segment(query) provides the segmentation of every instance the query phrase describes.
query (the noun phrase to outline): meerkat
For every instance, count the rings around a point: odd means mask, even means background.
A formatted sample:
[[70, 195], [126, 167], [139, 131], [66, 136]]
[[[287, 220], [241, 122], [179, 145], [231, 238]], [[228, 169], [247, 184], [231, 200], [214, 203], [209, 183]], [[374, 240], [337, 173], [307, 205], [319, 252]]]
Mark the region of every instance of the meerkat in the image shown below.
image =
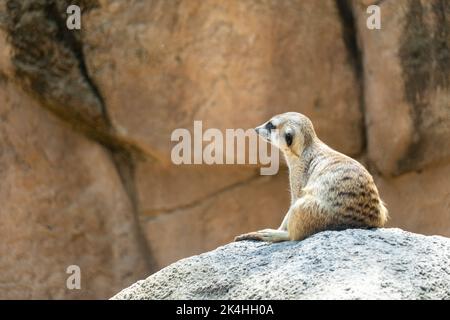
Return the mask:
[[350, 228], [360, 228], [383, 227], [388, 218], [388, 212], [381, 198], [371, 175], [359, 162], [329, 147], [318, 138], [309, 118], [299, 113], [289, 112], [275, 116], [267, 122], [255, 129], [258, 135], [281, 150], [286, 160], [289, 170], [289, 174], [291, 197], [291, 205], [278, 230], [266, 229], [241, 235], [235, 238], [235, 241], [246, 240], [258, 240], [272, 242], [295, 240], [301, 240], [318, 232], [326, 230], [340, 230]]

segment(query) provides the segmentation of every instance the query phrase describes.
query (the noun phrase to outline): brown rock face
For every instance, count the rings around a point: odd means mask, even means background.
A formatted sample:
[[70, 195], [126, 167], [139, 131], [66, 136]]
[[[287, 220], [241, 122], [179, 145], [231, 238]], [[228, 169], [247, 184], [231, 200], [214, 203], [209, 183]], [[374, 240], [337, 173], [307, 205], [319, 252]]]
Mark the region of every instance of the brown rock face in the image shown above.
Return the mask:
[[[194, 119], [203, 121], [203, 129], [254, 128], [277, 113], [298, 110], [311, 118], [320, 138], [339, 151], [363, 160], [373, 173], [391, 216], [390, 225], [418, 232], [450, 236], [449, 169], [450, 144], [449, 50], [450, 10], [448, 0], [405, 0], [380, 2], [382, 30], [368, 30], [366, 7], [375, 1], [237, 1], [137, 1], [1, 0], [0, 5], [0, 195], [1, 204], [0, 298], [107, 298], [119, 289], [176, 260], [230, 242], [236, 234], [279, 225], [289, 205], [288, 174], [284, 164], [276, 176], [260, 176], [258, 165], [176, 165], [171, 162], [171, 133], [178, 128], [193, 129]], [[82, 6], [82, 30], [68, 30], [65, 24], [68, 3]], [[81, 290], [66, 289], [66, 267], [77, 264], [81, 269]]]
[[359, 38], [364, 56], [364, 75], [368, 154], [374, 165], [385, 175], [396, 175], [412, 170], [417, 170], [433, 164], [446, 163], [450, 160], [450, 94], [449, 90], [450, 78], [450, 3], [444, 0], [423, 1], [417, 0], [403, 0], [399, 1], [386, 1], [380, 4], [382, 16], [382, 30], [369, 30], [366, 26], [366, 6], [355, 2], [354, 8], [358, 23]]
[[[5, 2], [5, 6], [1, 14], [5, 16], [4, 28], [9, 33], [9, 40], [13, 48], [11, 61], [15, 69], [15, 76], [26, 90], [39, 100], [41, 105], [64, 118], [76, 120], [81, 125], [87, 125], [103, 131], [107, 130], [107, 121], [101, 99], [95, 93], [95, 88], [88, 77], [86, 67], [82, 58], [82, 51], [79, 31], [69, 31], [66, 26], [64, 14], [71, 1], [54, 1], [50, 0], [40, 1], [24, 0], [26, 1], [10, 0]], [[77, 5], [82, 5], [86, 10], [92, 7], [87, 5], [88, 1], [75, 1]]]
[[448, 177], [450, 173], [450, 165], [439, 166], [418, 172], [411, 172], [396, 178], [391, 178], [375, 177], [375, 180], [381, 191], [381, 195], [386, 203], [391, 214], [389, 226], [401, 226], [406, 229], [427, 234], [431, 234], [450, 235], [450, 230], [448, 222], [450, 219], [450, 190]]
[[193, 120], [202, 120], [205, 128], [252, 128], [278, 113], [296, 110], [304, 113], [312, 118], [321, 137], [332, 146], [354, 156], [362, 151], [362, 118], [358, 98], [359, 92], [354, 70], [345, 47], [339, 13], [333, 2], [285, 1], [280, 2], [266, 1], [227, 1], [173, 2], [161, 0], [149, 3], [140, 1], [122, 2], [102, 1], [100, 8], [89, 11], [86, 16], [83, 40], [86, 62], [91, 75], [104, 97], [113, 125], [121, 137], [136, 144], [163, 161], [169, 161], [170, 149], [167, 139], [175, 128], [192, 127]]
[[[55, 298], [103, 298], [141, 277], [149, 270], [146, 261], [148, 252], [143, 251], [136, 233], [137, 228], [132, 206], [112, 160], [105, 149], [74, 132], [66, 125], [43, 109], [13, 85], [3, 80], [0, 84], [0, 170], [0, 200], [2, 204], [0, 211], [2, 240], [0, 246], [0, 281], [2, 285], [0, 297], [4, 299]], [[68, 290], [66, 286], [66, 270], [69, 265], [78, 265], [81, 269], [81, 290]]]
[[279, 175], [263, 177], [258, 175], [231, 185], [215, 192], [189, 205], [165, 211], [156, 216], [141, 216], [141, 223], [151, 247], [159, 268], [188, 255], [197, 254], [231, 241], [237, 235], [253, 229], [262, 229], [271, 226], [277, 229], [289, 207], [289, 195], [286, 191], [288, 186], [287, 177], [287, 172], [283, 171]]

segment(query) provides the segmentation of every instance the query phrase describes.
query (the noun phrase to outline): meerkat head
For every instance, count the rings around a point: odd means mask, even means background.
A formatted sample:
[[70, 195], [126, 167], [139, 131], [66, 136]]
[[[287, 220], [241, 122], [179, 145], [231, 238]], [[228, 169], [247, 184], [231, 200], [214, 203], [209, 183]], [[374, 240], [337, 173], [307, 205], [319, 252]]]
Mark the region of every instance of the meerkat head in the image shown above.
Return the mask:
[[279, 148], [286, 156], [299, 156], [305, 148], [309, 146], [316, 137], [316, 135], [311, 121], [305, 116], [296, 112], [288, 112], [286, 113], [280, 114], [273, 117], [268, 121], [255, 129], [258, 134], [264, 139]]

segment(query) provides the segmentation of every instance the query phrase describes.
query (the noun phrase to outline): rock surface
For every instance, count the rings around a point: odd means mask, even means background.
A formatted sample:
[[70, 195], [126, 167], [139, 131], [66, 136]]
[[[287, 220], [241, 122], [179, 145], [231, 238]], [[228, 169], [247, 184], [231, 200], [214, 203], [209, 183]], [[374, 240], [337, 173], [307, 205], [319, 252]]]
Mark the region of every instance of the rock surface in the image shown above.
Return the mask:
[[146, 279], [138, 282], [117, 294], [111, 299], [450, 299], [450, 239], [438, 236], [425, 236], [407, 232], [397, 229], [385, 229], [363, 230], [354, 229], [337, 232], [327, 231], [312, 236], [301, 242], [286, 242], [274, 244], [246, 241], [228, 244], [213, 251], [181, 260], [167, 267]]

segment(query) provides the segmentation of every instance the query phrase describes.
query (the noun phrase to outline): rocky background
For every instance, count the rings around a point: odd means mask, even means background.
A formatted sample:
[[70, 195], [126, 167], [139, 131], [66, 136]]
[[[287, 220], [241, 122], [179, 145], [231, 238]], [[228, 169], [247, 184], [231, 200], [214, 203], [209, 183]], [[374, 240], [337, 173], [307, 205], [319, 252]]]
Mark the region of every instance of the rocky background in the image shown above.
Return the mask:
[[[374, 176], [391, 215], [389, 225], [420, 233], [450, 236], [450, 2], [445, 0], [322, 1], [218, 1], [159, 0], [144, 1], [0, 0], [0, 231], [0, 298], [107, 298], [128, 285], [181, 258], [209, 250], [226, 243], [239, 233], [261, 228], [278, 226], [289, 205], [288, 178], [285, 167], [276, 176], [260, 176], [258, 168], [250, 166], [172, 166], [170, 133], [177, 128], [192, 128], [194, 120], [203, 120], [203, 127], [228, 128], [252, 128], [278, 113], [297, 110], [312, 118], [319, 136], [332, 147], [363, 162]], [[75, 3], [83, 8], [81, 31], [66, 29], [66, 7]], [[367, 6], [375, 2], [381, 6], [382, 30], [366, 29]], [[66, 289], [66, 268], [73, 264], [81, 266], [81, 290]]]

